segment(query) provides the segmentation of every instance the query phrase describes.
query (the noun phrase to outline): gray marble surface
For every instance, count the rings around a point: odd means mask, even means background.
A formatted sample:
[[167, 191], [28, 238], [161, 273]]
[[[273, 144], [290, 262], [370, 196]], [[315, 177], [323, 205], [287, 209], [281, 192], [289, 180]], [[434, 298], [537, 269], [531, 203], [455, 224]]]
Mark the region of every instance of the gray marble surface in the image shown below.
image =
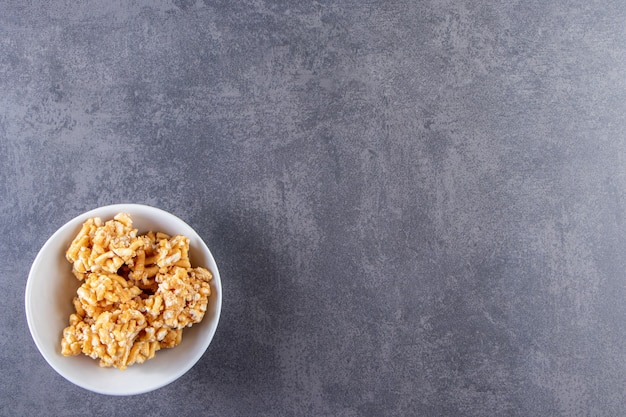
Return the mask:
[[[301, 416], [615, 416], [626, 415], [626, 6], [620, 1], [388, 1], [307, 2], [178, 0], [113, 2], [0, 1], [0, 286], [0, 415]], [[195, 227], [211, 248], [222, 273], [224, 304], [216, 337], [199, 363], [175, 383], [141, 396], [111, 397], [90, 393], [64, 380], [42, 359], [29, 333], [24, 312], [24, 291], [30, 265], [45, 240], [67, 220], [94, 207], [121, 202], [145, 203], [171, 211]]]

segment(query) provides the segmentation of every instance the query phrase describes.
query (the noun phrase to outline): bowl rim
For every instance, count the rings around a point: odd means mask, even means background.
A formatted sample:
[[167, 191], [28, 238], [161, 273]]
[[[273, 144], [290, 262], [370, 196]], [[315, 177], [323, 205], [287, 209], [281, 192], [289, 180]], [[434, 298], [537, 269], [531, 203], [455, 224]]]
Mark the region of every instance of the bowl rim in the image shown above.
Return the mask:
[[[135, 203], [120, 203], [96, 207], [73, 217], [57, 229], [45, 242], [40, 248], [31, 265], [26, 284], [24, 296], [24, 303], [27, 322], [30, 334], [39, 352], [45, 360], [57, 373], [70, 382], [84, 389], [104, 395], [125, 396], [141, 394], [161, 388], [175, 381], [191, 369], [205, 353], [214, 338], [220, 319], [222, 306], [222, 294], [221, 277], [216, 263], [212, 253], [200, 235], [192, 227], [179, 217], [165, 210], [150, 205]], [[200, 250], [204, 252], [212, 264], [210, 269], [213, 275], [212, 286], [216, 291], [214, 302], [214, 314], [207, 334], [202, 337], [204, 341], [202, 349], [198, 349], [185, 363], [184, 367], [160, 380], [155, 379], [154, 383], [132, 390], [121, 391], [100, 389], [75, 378], [69, 376], [55, 364], [52, 353], [42, 345], [44, 339], [39, 335], [35, 321], [32, 300], [34, 280], [33, 276], [42, 262], [45, 255], [53, 244], [63, 235], [67, 234], [69, 229], [78, 227], [90, 217], [104, 217], [103, 211], [115, 212], [111, 217], [120, 212], [130, 212], [133, 219], [132, 211], [139, 212], [143, 215], [156, 214], [167, 217], [185, 226], [194, 233], [201, 247]]]

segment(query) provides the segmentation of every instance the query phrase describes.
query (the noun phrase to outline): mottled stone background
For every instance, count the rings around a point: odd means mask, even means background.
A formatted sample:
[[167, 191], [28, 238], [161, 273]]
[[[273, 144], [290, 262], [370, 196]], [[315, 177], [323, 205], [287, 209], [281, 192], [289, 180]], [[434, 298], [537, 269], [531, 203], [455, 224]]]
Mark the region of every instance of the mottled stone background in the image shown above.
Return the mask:
[[[623, 1], [372, 1], [318, 2], [177, 0], [171, 1], [0, 1], [0, 415], [311, 416], [626, 416], [626, 7]], [[29, 266], [45, 240], [67, 220], [94, 207], [119, 202], [145, 203], [171, 211], [196, 228], [215, 254], [223, 279], [224, 308], [216, 337], [201, 361], [179, 381], [147, 395], [118, 398], [89, 393], [64, 380], [40, 357], [27, 328], [23, 302]]]

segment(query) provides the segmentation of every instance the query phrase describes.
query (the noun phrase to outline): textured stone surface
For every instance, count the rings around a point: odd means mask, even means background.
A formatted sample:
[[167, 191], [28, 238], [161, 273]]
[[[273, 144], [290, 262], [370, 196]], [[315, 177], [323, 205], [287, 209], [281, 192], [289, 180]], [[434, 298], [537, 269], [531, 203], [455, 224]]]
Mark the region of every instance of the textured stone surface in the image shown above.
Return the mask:
[[[300, 2], [179, 0], [146, 2], [28, 1], [0, 2], [0, 285], [0, 415], [145, 415], [286, 416], [437, 416], [616, 416], [625, 414], [626, 358], [626, 11], [621, 1], [518, 1], [494, 3], [485, 1]], [[135, 397], [112, 398], [86, 392], [60, 378], [41, 358], [28, 331], [22, 302], [29, 267], [41, 245], [61, 224], [89, 208], [119, 202], [146, 203], [174, 212], [199, 231], [214, 252], [223, 278], [224, 307], [216, 338], [200, 362], [180, 380], [158, 391]]]

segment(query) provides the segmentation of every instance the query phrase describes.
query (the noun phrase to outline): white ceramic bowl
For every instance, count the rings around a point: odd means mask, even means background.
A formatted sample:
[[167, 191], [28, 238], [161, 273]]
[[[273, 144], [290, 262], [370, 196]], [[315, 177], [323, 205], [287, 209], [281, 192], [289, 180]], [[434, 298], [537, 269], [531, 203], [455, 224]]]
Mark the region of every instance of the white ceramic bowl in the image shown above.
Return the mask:
[[[167, 385], [186, 373], [201, 357], [208, 347], [215, 333], [219, 319], [222, 299], [220, 275], [212, 254], [200, 237], [192, 228], [176, 216], [157, 208], [135, 204], [119, 204], [94, 209], [71, 220], [55, 232], [44, 245], [36, 257], [30, 270], [25, 295], [25, 304], [27, 319], [31, 334], [39, 350], [45, 359], [58, 373], [71, 382], [90, 391], [111, 395], [130, 395], [144, 393]], [[101, 217], [105, 222], [121, 211], [131, 215], [134, 227], [142, 234], [150, 230], [164, 232], [171, 235], [182, 234], [190, 239], [190, 259], [193, 266], [204, 266], [213, 272], [211, 284], [212, 293], [207, 311], [202, 322], [184, 330], [182, 343], [174, 348], [159, 350], [155, 357], [141, 364], [136, 364], [123, 371], [113, 368], [100, 368], [97, 361], [83, 355], [66, 357], [61, 354], [61, 343], [62, 331], [68, 324], [69, 315], [74, 311], [72, 300], [80, 283], [71, 273], [71, 265], [65, 258], [65, 252], [85, 220], [91, 217]]]

